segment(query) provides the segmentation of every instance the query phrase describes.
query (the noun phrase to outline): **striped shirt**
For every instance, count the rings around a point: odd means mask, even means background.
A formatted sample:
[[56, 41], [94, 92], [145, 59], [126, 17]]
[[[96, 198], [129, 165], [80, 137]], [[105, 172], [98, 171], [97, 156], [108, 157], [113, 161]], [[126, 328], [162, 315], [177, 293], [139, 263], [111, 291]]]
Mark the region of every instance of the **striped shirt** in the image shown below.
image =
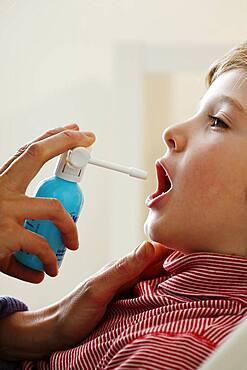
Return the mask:
[[164, 262], [164, 276], [153, 279], [139, 282], [126, 294], [111, 302], [103, 319], [95, 330], [75, 348], [62, 351], [54, 352], [49, 359], [35, 362], [25, 362], [23, 369], [62, 370], [103, 370], [117, 369], [126, 370], [135, 369], [154, 370], [158, 369], [173, 370], [192, 370], [197, 368], [232, 330], [247, 313], [247, 258], [236, 256], [202, 252], [185, 255], [175, 250]]

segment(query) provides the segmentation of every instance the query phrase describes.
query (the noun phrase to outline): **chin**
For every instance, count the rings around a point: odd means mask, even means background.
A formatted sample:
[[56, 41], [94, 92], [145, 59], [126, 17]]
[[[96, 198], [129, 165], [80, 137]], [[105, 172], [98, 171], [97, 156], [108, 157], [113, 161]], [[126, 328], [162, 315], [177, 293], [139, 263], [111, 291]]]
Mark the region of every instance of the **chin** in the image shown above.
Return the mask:
[[163, 244], [165, 243], [164, 239], [164, 235], [162, 235], [162, 228], [160, 224], [159, 226], [159, 222], [152, 220], [150, 214], [149, 215], [144, 224], [144, 232], [147, 237], [151, 239], [150, 240]]
[[152, 212], [149, 212], [148, 216], [144, 224], [144, 232], [145, 234], [151, 241], [159, 243], [167, 246], [167, 248], [173, 249], [177, 249], [177, 245], [179, 244], [177, 238], [178, 234], [176, 228], [174, 228], [174, 226], [167, 222], [167, 219], [163, 217], [157, 217], [157, 213], [150, 211]]

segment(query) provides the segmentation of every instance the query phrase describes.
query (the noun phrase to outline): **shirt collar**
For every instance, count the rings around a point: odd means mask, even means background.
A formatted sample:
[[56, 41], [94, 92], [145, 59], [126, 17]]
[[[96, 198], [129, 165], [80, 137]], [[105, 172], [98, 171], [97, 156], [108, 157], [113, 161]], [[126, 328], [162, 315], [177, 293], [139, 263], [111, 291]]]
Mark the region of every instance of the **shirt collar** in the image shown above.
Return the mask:
[[216, 253], [197, 252], [185, 255], [180, 252], [175, 251], [168, 256], [163, 265], [164, 269], [168, 273], [168, 277], [162, 284], [165, 289], [178, 295], [189, 296], [203, 296], [236, 298], [247, 304], [247, 258], [233, 255], [228, 255]]

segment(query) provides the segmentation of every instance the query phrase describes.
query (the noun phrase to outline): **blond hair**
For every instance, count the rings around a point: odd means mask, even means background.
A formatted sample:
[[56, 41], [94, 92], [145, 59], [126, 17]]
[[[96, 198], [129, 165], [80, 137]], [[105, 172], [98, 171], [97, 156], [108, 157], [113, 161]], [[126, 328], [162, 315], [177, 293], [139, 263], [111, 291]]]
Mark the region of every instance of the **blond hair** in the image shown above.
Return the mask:
[[241, 69], [246, 71], [247, 73], [247, 42], [244, 42], [237, 46], [236, 46], [228, 51], [224, 56], [216, 60], [210, 67], [206, 77], [206, 83], [208, 87], [213, 83], [213, 81], [223, 73], [230, 70], [235, 69]]

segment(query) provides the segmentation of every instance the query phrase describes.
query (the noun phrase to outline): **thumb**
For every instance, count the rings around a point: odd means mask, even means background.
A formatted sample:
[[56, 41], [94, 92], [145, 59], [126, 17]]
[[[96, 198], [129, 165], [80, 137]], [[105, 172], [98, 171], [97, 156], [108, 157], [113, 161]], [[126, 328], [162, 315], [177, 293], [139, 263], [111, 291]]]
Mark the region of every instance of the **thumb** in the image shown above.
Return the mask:
[[134, 251], [122, 258], [106, 269], [98, 274], [95, 278], [98, 284], [97, 285], [99, 290], [104, 297], [107, 302], [111, 300], [116, 293], [123, 290], [126, 286], [130, 286], [135, 283], [138, 279], [139, 275], [148, 267], [155, 257], [155, 251], [153, 245], [149, 242], [145, 241], [134, 250]]
[[140, 279], [145, 280], [151, 279], [159, 276], [163, 276], [165, 273], [163, 266], [165, 259], [175, 250], [173, 250], [162, 244], [156, 242], [152, 242], [155, 251], [155, 255], [152, 262], [143, 273], [142, 275], [141, 273]]

